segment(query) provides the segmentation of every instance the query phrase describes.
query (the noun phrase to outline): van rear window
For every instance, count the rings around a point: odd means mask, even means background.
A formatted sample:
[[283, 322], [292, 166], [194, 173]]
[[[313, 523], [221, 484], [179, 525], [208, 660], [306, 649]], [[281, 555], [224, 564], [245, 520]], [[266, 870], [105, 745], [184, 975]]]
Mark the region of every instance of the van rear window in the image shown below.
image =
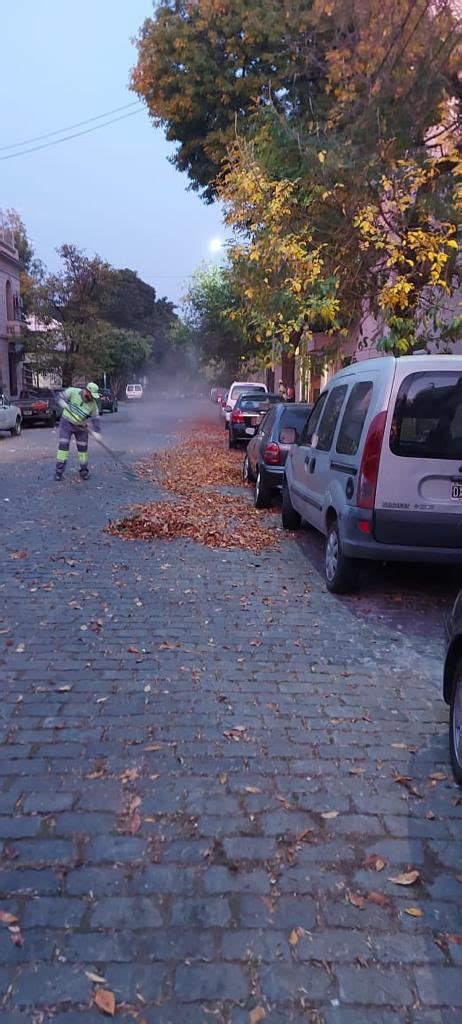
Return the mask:
[[400, 386], [396, 401], [390, 435], [390, 447], [393, 454], [402, 457], [462, 460], [462, 374], [454, 371], [426, 371], [409, 375]]

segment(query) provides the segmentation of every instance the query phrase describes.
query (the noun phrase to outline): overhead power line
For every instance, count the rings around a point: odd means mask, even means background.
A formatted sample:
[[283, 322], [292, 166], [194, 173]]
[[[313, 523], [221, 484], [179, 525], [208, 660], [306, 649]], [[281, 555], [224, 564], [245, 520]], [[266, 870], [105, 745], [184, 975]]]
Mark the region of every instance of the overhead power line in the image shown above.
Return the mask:
[[119, 113], [128, 109], [138, 106], [139, 101], [137, 100], [132, 102], [98, 115], [64, 127], [45, 134], [23, 140], [19, 142], [0, 147], [0, 152], [4, 152], [8, 150], [17, 149], [62, 134], [87, 125]]
[[140, 109], [129, 112], [111, 120], [98, 124], [79, 132], [68, 135], [58, 139], [40, 144], [31, 148], [14, 153], [9, 153], [0, 157], [0, 161], [4, 161], [9, 160], [51, 147], [70, 140], [93, 132], [118, 122], [137, 115], [142, 112], [140, 107]]

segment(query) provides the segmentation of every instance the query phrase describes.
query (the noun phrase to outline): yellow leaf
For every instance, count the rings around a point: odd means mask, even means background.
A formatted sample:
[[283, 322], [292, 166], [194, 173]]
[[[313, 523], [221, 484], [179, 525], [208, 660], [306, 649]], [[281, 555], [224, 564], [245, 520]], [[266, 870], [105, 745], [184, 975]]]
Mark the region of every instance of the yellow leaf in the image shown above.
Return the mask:
[[220, 784], [224, 785], [226, 784], [228, 780], [228, 776], [227, 773], [221, 773], [219, 777]]
[[339, 811], [329, 811], [327, 812], [323, 812], [320, 816], [325, 820], [329, 820], [334, 819], [339, 815]]
[[392, 877], [387, 880], [395, 884], [405, 886], [413, 885], [420, 880], [420, 875], [419, 871], [415, 870]]
[[108, 990], [100, 989], [95, 992], [93, 999], [96, 1006], [104, 1013], [114, 1018], [116, 1005], [114, 994]]
[[318, 154], [318, 159], [321, 164], [325, 163], [326, 151], [320, 151]]
[[266, 1017], [266, 1012], [262, 1006], [258, 1006], [250, 1011], [249, 1016], [249, 1024], [260, 1024]]
[[257, 787], [253, 786], [245, 786], [244, 788], [246, 793], [255, 794], [261, 794], [262, 790]]
[[106, 983], [106, 979], [103, 977], [93, 972], [88, 971], [84, 971], [87, 978], [91, 981], [95, 983]]
[[405, 913], [410, 916], [415, 918], [419, 918], [423, 916], [423, 911], [420, 909], [416, 907], [410, 907], [405, 909]]
[[289, 942], [292, 946], [296, 946], [298, 944], [299, 938], [298, 930], [297, 929], [293, 929], [289, 937]]
[[443, 781], [447, 779], [447, 777], [446, 773], [442, 772], [433, 772], [429, 777], [431, 780], [436, 781]]

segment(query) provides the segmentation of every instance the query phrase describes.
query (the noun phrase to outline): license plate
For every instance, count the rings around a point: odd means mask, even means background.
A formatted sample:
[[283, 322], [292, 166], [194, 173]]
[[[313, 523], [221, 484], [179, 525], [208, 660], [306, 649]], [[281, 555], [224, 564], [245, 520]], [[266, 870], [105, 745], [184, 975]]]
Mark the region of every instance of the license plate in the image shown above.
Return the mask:
[[253, 427], [247, 427], [245, 432], [246, 432], [247, 435], [252, 436], [255, 434], [255, 428]]
[[462, 483], [453, 483], [451, 489], [451, 498], [454, 500], [462, 500]]

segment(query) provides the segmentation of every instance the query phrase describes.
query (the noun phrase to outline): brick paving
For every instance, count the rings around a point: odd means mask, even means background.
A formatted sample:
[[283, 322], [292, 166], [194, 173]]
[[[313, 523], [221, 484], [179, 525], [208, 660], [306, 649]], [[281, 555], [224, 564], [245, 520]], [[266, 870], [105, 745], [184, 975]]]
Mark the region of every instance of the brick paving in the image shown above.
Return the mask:
[[[130, 501], [156, 494], [150, 484], [127, 485], [106, 463], [87, 486], [71, 475], [59, 489], [50, 482], [51, 456], [32, 465], [25, 458], [0, 469], [3, 554], [0, 582], [0, 843], [0, 908], [17, 916], [24, 945], [15, 945], [7, 924], [0, 925], [0, 1024], [95, 1024], [103, 1018], [91, 999], [101, 986], [114, 992], [117, 1019], [155, 1024], [250, 1024], [259, 1019], [271, 1024], [458, 1024], [462, 1019], [462, 948], [461, 873], [462, 805], [447, 761], [447, 711], [440, 698], [441, 650], [438, 636], [421, 653], [385, 619], [378, 624], [353, 614], [349, 602], [331, 597], [298, 543], [284, 540], [280, 550], [259, 554], [205, 550], [190, 543], [125, 543], [101, 530]], [[388, 880], [415, 867], [422, 880], [407, 888]]]

